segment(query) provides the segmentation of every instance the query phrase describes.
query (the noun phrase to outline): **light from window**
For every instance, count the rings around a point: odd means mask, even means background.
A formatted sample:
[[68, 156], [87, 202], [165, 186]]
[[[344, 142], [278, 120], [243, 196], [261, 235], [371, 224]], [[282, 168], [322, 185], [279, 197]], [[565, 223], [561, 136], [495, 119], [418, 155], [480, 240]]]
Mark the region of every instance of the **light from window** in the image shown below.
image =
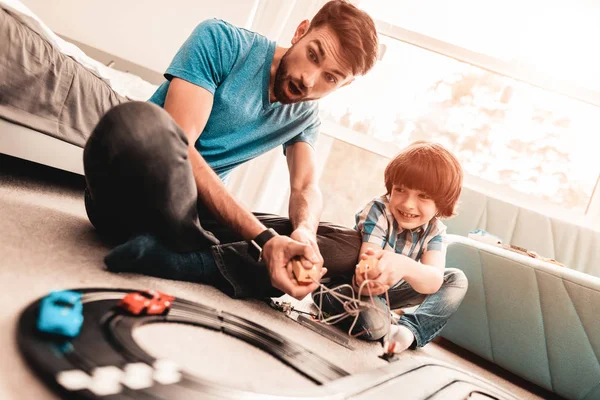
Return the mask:
[[369, 0], [359, 2], [359, 6], [375, 18], [476, 52], [519, 65], [524, 64], [533, 66], [541, 72], [589, 89], [600, 90], [600, 58], [597, 54], [597, 42], [600, 35], [600, 3], [589, 0], [526, 0], [506, 0], [494, 2], [475, 0]]
[[381, 41], [387, 45], [386, 56], [365, 77], [321, 100], [321, 113], [322, 117], [381, 141], [394, 143], [401, 147], [415, 140], [430, 140], [443, 144], [458, 157], [467, 173], [526, 193], [581, 213], [585, 211], [600, 171], [597, 148], [592, 141], [600, 131], [600, 108], [537, 88], [399, 41], [383, 37]]

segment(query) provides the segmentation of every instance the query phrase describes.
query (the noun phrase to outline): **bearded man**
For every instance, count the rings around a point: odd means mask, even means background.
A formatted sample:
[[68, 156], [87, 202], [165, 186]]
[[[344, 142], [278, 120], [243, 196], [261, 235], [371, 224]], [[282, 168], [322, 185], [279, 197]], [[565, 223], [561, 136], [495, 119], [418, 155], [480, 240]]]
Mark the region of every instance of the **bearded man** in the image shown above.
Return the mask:
[[[320, 223], [322, 199], [316, 176], [314, 145], [319, 131], [318, 99], [349, 83], [372, 68], [377, 58], [378, 41], [374, 23], [367, 14], [343, 0], [334, 0], [325, 4], [311, 21], [302, 21], [296, 29], [290, 48], [284, 48], [258, 34], [215, 19], [201, 22], [177, 53], [165, 74], [165, 80], [148, 102], [128, 102], [111, 109], [98, 123], [85, 147], [86, 205], [88, 217], [99, 233], [119, 245], [104, 259], [110, 270], [136, 272], [168, 278], [210, 284], [235, 297], [260, 297], [281, 295], [281, 291], [301, 299], [317, 287], [317, 282], [303, 286], [292, 274], [292, 260], [297, 259], [319, 279], [327, 272], [347, 270], [352, 274], [360, 246], [360, 239], [354, 230]], [[237, 202], [227, 190], [223, 182], [234, 168], [280, 145], [283, 146], [290, 174], [289, 218], [252, 213]]]

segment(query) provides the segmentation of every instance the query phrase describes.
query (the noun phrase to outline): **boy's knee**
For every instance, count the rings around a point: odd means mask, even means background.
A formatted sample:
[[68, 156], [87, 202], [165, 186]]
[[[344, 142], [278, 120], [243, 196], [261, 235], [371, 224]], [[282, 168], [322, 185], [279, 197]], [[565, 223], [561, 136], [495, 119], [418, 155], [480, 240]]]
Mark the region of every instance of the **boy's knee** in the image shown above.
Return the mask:
[[461, 287], [466, 290], [468, 287], [468, 280], [466, 276], [462, 270], [455, 268], [446, 268], [444, 276], [444, 283], [451, 285], [454, 287]]

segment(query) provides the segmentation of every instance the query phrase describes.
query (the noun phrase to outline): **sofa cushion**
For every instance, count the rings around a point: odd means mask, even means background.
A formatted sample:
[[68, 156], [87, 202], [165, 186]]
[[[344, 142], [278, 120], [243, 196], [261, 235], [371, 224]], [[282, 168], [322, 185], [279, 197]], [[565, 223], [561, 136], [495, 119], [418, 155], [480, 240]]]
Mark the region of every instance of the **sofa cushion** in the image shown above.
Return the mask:
[[458, 215], [443, 222], [447, 225], [449, 233], [465, 236], [471, 231], [478, 228], [483, 229], [501, 238], [504, 243], [517, 245], [536, 252], [542, 256], [555, 259], [572, 269], [589, 274], [600, 277], [600, 232], [570, 222], [547, 216], [533, 210], [521, 207], [491, 196], [486, 195], [478, 191], [465, 187], [462, 192], [458, 209]]
[[600, 278], [591, 276], [459, 236], [449, 235], [450, 241], [447, 256], [447, 267], [459, 268], [464, 271], [469, 281], [469, 290], [461, 305], [442, 332], [443, 337], [545, 388], [570, 399], [598, 398], [600, 394], [600, 321], [595, 315], [600, 304]]

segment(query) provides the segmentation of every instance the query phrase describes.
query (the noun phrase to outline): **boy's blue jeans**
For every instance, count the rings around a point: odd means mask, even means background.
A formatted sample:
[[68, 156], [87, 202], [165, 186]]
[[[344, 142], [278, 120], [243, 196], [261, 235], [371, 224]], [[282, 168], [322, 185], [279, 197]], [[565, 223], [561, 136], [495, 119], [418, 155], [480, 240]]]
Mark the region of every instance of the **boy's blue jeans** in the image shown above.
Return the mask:
[[[411, 348], [422, 347], [438, 336], [453, 313], [457, 310], [467, 291], [468, 283], [466, 276], [461, 270], [453, 268], [446, 268], [442, 285], [436, 293], [425, 295], [417, 292], [406, 282], [402, 282], [388, 291], [390, 305], [386, 304], [385, 296], [372, 296], [378, 310], [370, 308], [362, 310], [351, 333], [365, 340], [379, 340], [387, 334], [389, 328], [387, 315], [390, 309], [398, 309], [420, 305], [414, 312], [407, 312], [403, 314], [397, 323], [406, 327], [414, 334], [415, 338]], [[318, 290], [312, 293], [314, 302], [318, 306], [322, 296], [322, 311], [330, 315], [342, 314], [345, 310], [342, 303], [329, 293], [321, 294]], [[354, 317], [348, 317], [336, 325], [347, 332], [351, 327]], [[349, 281], [337, 279], [328, 284], [328, 288], [334, 288]], [[335, 291], [350, 297], [351, 292], [348, 286]], [[362, 301], [371, 302], [370, 298], [363, 296]]]

